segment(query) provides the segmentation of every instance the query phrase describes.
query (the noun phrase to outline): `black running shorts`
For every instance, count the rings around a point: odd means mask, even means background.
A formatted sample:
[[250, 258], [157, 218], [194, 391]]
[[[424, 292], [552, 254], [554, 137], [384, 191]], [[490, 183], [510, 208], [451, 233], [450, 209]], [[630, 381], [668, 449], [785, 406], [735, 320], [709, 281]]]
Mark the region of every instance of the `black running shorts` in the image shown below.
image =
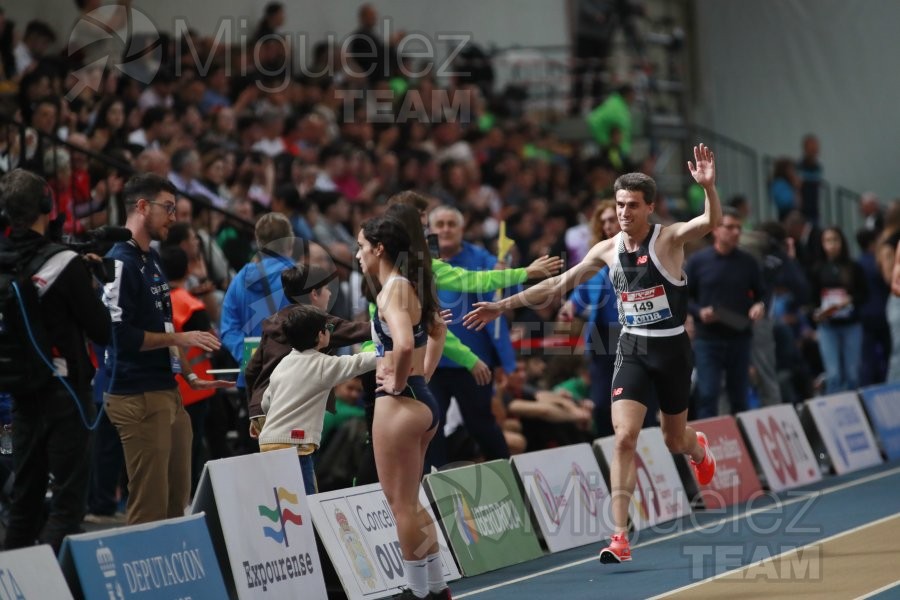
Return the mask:
[[666, 414], [679, 414], [689, 407], [693, 357], [690, 339], [686, 333], [664, 337], [651, 337], [622, 332], [619, 339], [611, 395], [612, 401], [624, 399], [636, 401], [651, 407], [655, 396], [662, 412]]

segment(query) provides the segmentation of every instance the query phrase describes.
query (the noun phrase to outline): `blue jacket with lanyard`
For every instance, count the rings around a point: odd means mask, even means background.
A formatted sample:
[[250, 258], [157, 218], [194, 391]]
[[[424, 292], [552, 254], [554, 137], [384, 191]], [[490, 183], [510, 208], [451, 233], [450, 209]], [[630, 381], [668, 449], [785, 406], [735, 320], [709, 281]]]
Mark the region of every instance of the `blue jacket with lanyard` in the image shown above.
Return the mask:
[[[115, 279], [103, 287], [103, 301], [111, 313], [116, 347], [116, 366], [115, 377], [109, 392], [113, 394], [133, 394], [170, 389], [177, 386], [174, 374], [180, 365], [176, 366], [168, 348], [145, 351], [139, 350], [143, 344], [145, 331], [160, 333], [167, 332], [166, 324], [172, 324], [172, 310], [168, 283], [162, 271], [158, 253], [151, 248], [147, 253], [140, 249], [134, 241], [116, 243], [106, 256], [115, 260]], [[107, 371], [111, 366], [111, 357], [107, 356], [106, 365]], [[110, 345], [107, 350], [107, 354], [113, 349]]]

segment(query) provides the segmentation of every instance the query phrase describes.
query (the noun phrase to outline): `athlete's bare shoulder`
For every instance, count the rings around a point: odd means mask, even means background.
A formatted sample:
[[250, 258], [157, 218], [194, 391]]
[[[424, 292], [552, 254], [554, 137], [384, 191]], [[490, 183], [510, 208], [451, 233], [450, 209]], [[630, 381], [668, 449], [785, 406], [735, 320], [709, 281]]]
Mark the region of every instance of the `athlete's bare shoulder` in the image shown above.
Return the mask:
[[656, 242], [658, 246], [658, 251], [676, 251], [682, 249], [686, 241], [680, 235], [681, 230], [687, 223], [678, 222], [667, 225], [661, 225], [660, 230]]
[[588, 252], [583, 261], [583, 262], [593, 266], [597, 266], [601, 268], [605, 265], [611, 265], [615, 258], [616, 252], [616, 242], [619, 236], [617, 235], [601, 241], [594, 245]]
[[663, 268], [670, 273], [681, 273], [684, 265], [684, 248], [685, 240], [679, 236], [675, 226], [685, 225], [682, 223], [676, 223], [668, 226], [662, 226], [656, 241], [655, 253], [658, 256]]

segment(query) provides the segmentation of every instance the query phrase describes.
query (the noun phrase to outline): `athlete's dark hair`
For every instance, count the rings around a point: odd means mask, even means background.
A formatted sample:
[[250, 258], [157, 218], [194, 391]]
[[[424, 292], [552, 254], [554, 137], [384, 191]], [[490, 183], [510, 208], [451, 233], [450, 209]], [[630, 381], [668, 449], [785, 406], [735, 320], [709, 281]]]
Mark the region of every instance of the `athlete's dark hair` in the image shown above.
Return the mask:
[[411, 244], [412, 251], [420, 253], [422, 262], [430, 262], [431, 255], [421, 222], [421, 214], [417, 208], [413, 205], [407, 204], [391, 204], [383, 215], [393, 218], [397, 220], [402, 224], [409, 235]]
[[614, 186], [614, 193], [623, 190], [638, 192], [642, 192], [644, 199], [647, 204], [653, 204], [655, 201], [657, 188], [654, 180], [650, 177], [642, 173], [634, 172], [621, 175], [616, 180]]
[[[373, 245], [381, 244], [388, 258], [404, 277], [410, 281], [417, 293], [422, 309], [422, 322], [427, 324], [429, 330], [439, 322], [440, 305], [438, 300], [431, 267], [431, 258], [426, 245], [424, 253], [413, 245], [408, 231], [404, 224], [395, 218], [387, 216], [382, 216], [368, 221], [363, 228], [363, 236]], [[418, 221], [415, 230], [421, 232], [421, 225]]]
[[429, 205], [429, 200], [417, 192], [410, 190], [405, 190], [391, 196], [388, 200], [389, 207], [399, 204], [411, 206], [421, 212], [427, 212]]

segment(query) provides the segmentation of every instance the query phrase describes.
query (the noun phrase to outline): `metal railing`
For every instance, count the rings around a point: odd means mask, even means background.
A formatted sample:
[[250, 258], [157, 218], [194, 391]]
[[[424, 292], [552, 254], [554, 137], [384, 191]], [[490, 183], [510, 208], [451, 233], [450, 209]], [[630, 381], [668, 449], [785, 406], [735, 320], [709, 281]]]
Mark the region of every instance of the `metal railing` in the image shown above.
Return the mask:
[[[859, 210], [859, 202], [861, 194], [840, 185], [834, 185], [824, 178], [820, 183], [819, 194], [819, 227], [836, 226], [841, 228], [848, 237], [852, 237], [863, 224], [864, 219]], [[766, 188], [765, 197], [768, 209], [774, 215], [775, 210], [769, 187], [774, 169], [775, 157], [764, 155], [761, 162], [762, 166], [762, 175]]]
[[[643, 133], [653, 154], [657, 156], [657, 169], [654, 174], [661, 191], [677, 197], [685, 197], [692, 180], [685, 172], [682, 157], [690, 157], [693, 145], [702, 141], [714, 149], [719, 167], [718, 189], [724, 202], [736, 195], [744, 195], [750, 203], [750, 219], [754, 222], [777, 220], [778, 215], [770, 194], [770, 183], [774, 159], [735, 139], [703, 126], [689, 123], [683, 119], [657, 119], [660, 115], [648, 110]], [[572, 58], [570, 46], [514, 46], [506, 48], [491, 48], [486, 54], [495, 71], [495, 89], [502, 88], [504, 84], [520, 85], [527, 91], [526, 109], [564, 111], [571, 101], [571, 88], [578, 59]], [[823, 180], [820, 185], [819, 203], [820, 226], [838, 225], [850, 236], [863, 224], [858, 208], [860, 194], [841, 186]], [[589, 132], [580, 118], [560, 121], [560, 137], [580, 142], [590, 140]], [[648, 104], [655, 101], [655, 93], [660, 91], [660, 81], [651, 80], [640, 90], [645, 94], [644, 101]], [[609, 71], [598, 69], [587, 74], [585, 90], [590, 90], [590, 77], [599, 77], [607, 84], [610, 76]]]
[[723, 202], [736, 195], [744, 195], [750, 201], [751, 213], [755, 220], [761, 220], [766, 215], [761, 200], [762, 196], [759, 175], [759, 153], [751, 147], [739, 141], [700, 125], [692, 124], [685, 142], [685, 156], [692, 157], [692, 147], [701, 142], [710, 146], [715, 153], [718, 179], [717, 184]]
[[[700, 142], [708, 144], [715, 151], [718, 169], [718, 190], [724, 203], [737, 194], [745, 196], [750, 204], [750, 220], [756, 223], [779, 219], [770, 191], [770, 186], [775, 159], [771, 156], [760, 153], [744, 143], [700, 125], [692, 124], [684, 127], [655, 127], [651, 132], [657, 146], [682, 143], [683, 156], [691, 157], [691, 147]], [[863, 218], [859, 211], [860, 193], [822, 179], [819, 191], [819, 226], [839, 226], [848, 236], [852, 236], [863, 224]], [[673, 174], [669, 189], [675, 189], [680, 184], [686, 190], [692, 179], [684, 173], [683, 164], [673, 165]], [[660, 179], [662, 183], [666, 183], [665, 174]]]
[[[59, 171], [59, 154], [52, 150], [63, 149], [69, 153], [70, 157], [83, 156], [88, 164], [101, 166], [120, 175], [125, 179], [138, 173], [136, 169], [130, 164], [105, 155], [70, 143], [55, 136], [40, 131], [14, 120], [7, 123], [5, 143], [6, 152], [3, 171], [7, 171], [17, 167], [22, 167], [37, 173], [49, 181], [53, 180]], [[254, 224], [228, 210], [214, 205], [207, 198], [178, 189], [179, 195], [189, 200], [193, 207], [199, 207], [207, 211], [207, 229], [214, 235], [211, 227], [214, 222], [221, 221], [223, 217], [237, 227], [252, 233], [254, 229]], [[97, 223], [96, 226], [107, 224], [117, 226], [124, 225], [125, 210], [120, 198], [111, 197], [107, 199], [106, 210], [112, 209], [115, 216], [114, 222]], [[76, 175], [73, 171], [67, 184], [74, 190], [76, 186]], [[52, 158], [52, 162], [48, 170], [44, 157], [49, 154]], [[17, 153], [10, 152], [13, 147], [19, 148]], [[118, 206], [112, 207], [110, 202], [117, 202]]]
[[[57, 153], [53, 152], [53, 164], [50, 170], [45, 169], [43, 156], [51, 150], [58, 148], [64, 149], [71, 155], [84, 155], [88, 161], [94, 161], [98, 164], [122, 174], [124, 180], [138, 172], [133, 166], [110, 157], [72, 144], [57, 137], [36, 130], [17, 121], [9, 121], [6, 131], [5, 147], [10, 150], [17, 141], [20, 151], [18, 156], [0, 154], [0, 159], [6, 158], [6, 162], [0, 169], [0, 175], [19, 166], [37, 173], [49, 181], [59, 169]], [[227, 223], [252, 236], [255, 231], [255, 223], [245, 219], [231, 211], [214, 205], [207, 197], [187, 192], [176, 187], [178, 194], [191, 202], [193, 214], [197, 214], [198, 207], [205, 218], [200, 222], [209, 234], [206, 243], [215, 244], [217, 224]], [[114, 212], [116, 216], [114, 220], [92, 223], [88, 229], [104, 225], [123, 226], [125, 217], [125, 209], [121, 195], [107, 200], [106, 210], [110, 209], [110, 200], [117, 202]], [[350, 270], [355, 270], [355, 265], [336, 258], [328, 248], [319, 244], [328, 255], [334, 265]], [[29, 155], [23, 150], [28, 146], [34, 146], [34, 151]], [[76, 174], [72, 173], [69, 185], [74, 187]], [[27, 137], [34, 136], [37, 143], [26, 142]], [[71, 236], [74, 240], [80, 237], [76, 234]], [[207, 247], [205, 254], [211, 253]]]

